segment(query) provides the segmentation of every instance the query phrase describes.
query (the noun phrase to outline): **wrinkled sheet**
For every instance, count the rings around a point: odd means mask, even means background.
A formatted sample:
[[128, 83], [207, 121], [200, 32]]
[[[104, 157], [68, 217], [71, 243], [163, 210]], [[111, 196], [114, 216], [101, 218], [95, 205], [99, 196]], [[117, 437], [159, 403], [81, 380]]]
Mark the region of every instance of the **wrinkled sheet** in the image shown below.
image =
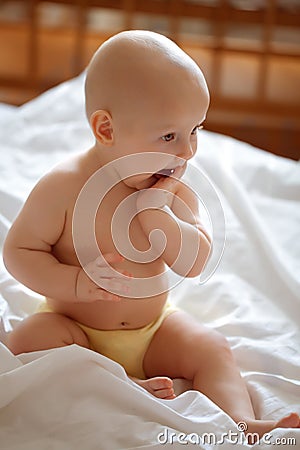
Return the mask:
[[[249, 389], [257, 416], [266, 419], [277, 419], [291, 411], [300, 412], [300, 340], [299, 336], [300, 250], [300, 163], [277, 157], [228, 137], [203, 131], [199, 136], [199, 151], [192, 164], [205, 171], [214, 185], [222, 204], [226, 222], [226, 240], [225, 251], [215, 272], [206, 283], [200, 285], [199, 280], [184, 280], [171, 293], [174, 302], [202, 322], [218, 330], [228, 338]], [[193, 391], [181, 380], [175, 380], [178, 398], [167, 401], [156, 399], [131, 382], [119, 365], [92, 351], [75, 346], [14, 356], [5, 348], [5, 336], [19, 321], [34, 311], [41, 298], [10, 278], [1, 261], [0, 273], [0, 444], [1, 449], [55, 449], [90, 450], [182, 448], [250, 449], [239, 432], [232, 420], [204, 395]], [[0, 115], [0, 242], [1, 248], [8, 229], [26, 197], [38, 179], [52, 166], [69, 155], [88, 147], [92, 142], [83, 107], [83, 75], [53, 89], [21, 107], [13, 109], [1, 104]], [[296, 446], [292, 440], [285, 448], [300, 448], [300, 430], [278, 430], [254, 448], [268, 449], [277, 438], [286, 443], [291, 439], [297, 439]], [[223, 236], [217, 229], [214, 237], [217, 249], [221, 248]], [[216, 199], [212, 198], [208, 210], [214, 211]]]

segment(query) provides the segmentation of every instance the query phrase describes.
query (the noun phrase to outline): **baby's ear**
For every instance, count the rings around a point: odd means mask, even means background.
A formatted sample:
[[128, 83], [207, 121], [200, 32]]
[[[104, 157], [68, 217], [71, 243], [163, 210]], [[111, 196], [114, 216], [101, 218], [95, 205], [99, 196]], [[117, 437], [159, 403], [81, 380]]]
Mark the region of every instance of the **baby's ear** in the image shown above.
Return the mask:
[[107, 111], [103, 110], [97, 110], [91, 115], [90, 120], [90, 124], [93, 132], [98, 142], [104, 145], [108, 145], [109, 146], [113, 144], [113, 132], [112, 119], [110, 115]]

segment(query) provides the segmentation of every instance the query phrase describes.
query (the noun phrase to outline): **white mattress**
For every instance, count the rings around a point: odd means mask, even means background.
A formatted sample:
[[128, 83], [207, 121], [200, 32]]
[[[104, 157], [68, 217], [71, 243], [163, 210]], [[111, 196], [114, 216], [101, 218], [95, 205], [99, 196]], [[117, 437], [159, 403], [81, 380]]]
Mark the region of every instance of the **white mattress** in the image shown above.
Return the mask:
[[[210, 279], [202, 285], [198, 280], [185, 280], [172, 293], [173, 300], [200, 321], [213, 327], [227, 336], [248, 385], [258, 418], [277, 419], [291, 411], [300, 412], [300, 340], [299, 336], [300, 250], [300, 163], [277, 157], [230, 138], [202, 131], [199, 138], [199, 152], [193, 164], [204, 169], [219, 191], [226, 219], [226, 246], [220, 265]], [[251, 448], [243, 440], [242, 434], [228, 436], [221, 442], [222, 434], [237, 431], [233, 421], [207, 398], [199, 393], [188, 390], [173, 400], [158, 400], [132, 383], [119, 365], [89, 350], [75, 346], [27, 354], [15, 358], [0, 341], [0, 449], [25, 449], [32, 450], [55, 449], [90, 450], [182, 448], [223, 449]], [[2, 245], [9, 226], [36, 181], [53, 165], [70, 154], [88, 147], [92, 141], [83, 110], [83, 76], [55, 88], [22, 107], [8, 110], [3, 104], [0, 113], [1, 158], [0, 164], [0, 245]], [[34, 311], [40, 298], [14, 281], [1, 264], [0, 271], [0, 336], [4, 343], [6, 334], [21, 319]], [[268, 449], [277, 440], [298, 439], [295, 446], [291, 440], [284, 448], [300, 448], [300, 430], [278, 430], [254, 448]], [[176, 380], [177, 393], [186, 388], [180, 380]], [[216, 248], [221, 237], [216, 234]]]

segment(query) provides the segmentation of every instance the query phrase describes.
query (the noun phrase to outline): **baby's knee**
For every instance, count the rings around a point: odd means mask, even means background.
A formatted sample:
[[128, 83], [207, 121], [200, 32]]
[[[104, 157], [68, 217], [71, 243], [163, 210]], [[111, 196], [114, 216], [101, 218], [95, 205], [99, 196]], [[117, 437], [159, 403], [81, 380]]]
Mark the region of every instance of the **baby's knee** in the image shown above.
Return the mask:
[[226, 338], [220, 333], [212, 329], [206, 329], [205, 331], [201, 330], [198, 334], [196, 333], [194, 337], [192, 345], [191, 344], [192, 351], [196, 358], [200, 361], [207, 363], [216, 359], [232, 359], [232, 352], [229, 344]]
[[28, 351], [33, 351], [32, 346], [33, 342], [31, 343], [28, 341], [34, 340], [33, 335], [30, 330], [27, 326], [26, 319], [25, 319], [15, 327], [14, 330], [9, 333], [6, 339], [6, 344], [9, 349], [13, 354], [17, 355], [23, 353], [30, 352]]
[[218, 358], [227, 358], [232, 359], [233, 355], [232, 354], [231, 348], [229, 343], [225, 336], [218, 332], [214, 330], [210, 330], [205, 340], [205, 342], [206, 352], [209, 357], [213, 358], [214, 356]]
[[217, 367], [221, 364], [232, 364], [232, 354], [228, 342], [224, 336], [214, 330], [202, 327], [199, 327], [190, 335], [185, 347], [181, 353], [182, 355], [181, 367], [185, 378], [190, 380], [194, 379], [195, 373], [201, 372], [205, 377], [209, 367]]
[[59, 314], [54, 313], [42, 312], [33, 315], [23, 320], [8, 336], [6, 344], [13, 354], [18, 354], [41, 350], [45, 350], [70, 345], [75, 343], [85, 347], [89, 347], [89, 343], [85, 334], [75, 322], [68, 318]]

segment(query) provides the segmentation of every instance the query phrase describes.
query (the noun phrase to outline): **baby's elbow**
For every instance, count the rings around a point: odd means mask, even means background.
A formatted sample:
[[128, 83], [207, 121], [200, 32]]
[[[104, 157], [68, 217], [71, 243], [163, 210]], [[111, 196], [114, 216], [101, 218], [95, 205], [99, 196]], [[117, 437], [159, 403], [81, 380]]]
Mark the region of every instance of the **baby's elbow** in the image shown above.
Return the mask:
[[6, 269], [10, 274], [14, 276], [14, 270], [16, 258], [17, 257], [16, 252], [16, 246], [13, 238], [12, 237], [10, 232], [9, 232], [6, 238], [3, 246], [2, 255], [4, 265]]
[[205, 238], [201, 240], [199, 251], [196, 258], [195, 259], [191, 268], [185, 275], [185, 277], [189, 278], [193, 278], [199, 276], [203, 271], [209, 259], [211, 251], [211, 242], [207, 239]]
[[2, 254], [3, 262], [5, 267], [8, 272], [11, 272], [10, 268], [11, 264], [12, 254], [12, 249], [11, 247], [6, 240], [4, 243]]
[[175, 262], [173, 262], [170, 266], [173, 271], [182, 277], [193, 278], [198, 276], [202, 273], [209, 258], [211, 249], [211, 245], [208, 239], [204, 238], [200, 240], [200, 245], [197, 249], [193, 246], [188, 246], [183, 248], [181, 252], [178, 256]]
[[4, 265], [6, 269], [10, 274], [12, 273], [11, 264], [11, 254], [10, 249], [7, 248], [7, 246], [4, 246], [2, 254], [2, 258]]

